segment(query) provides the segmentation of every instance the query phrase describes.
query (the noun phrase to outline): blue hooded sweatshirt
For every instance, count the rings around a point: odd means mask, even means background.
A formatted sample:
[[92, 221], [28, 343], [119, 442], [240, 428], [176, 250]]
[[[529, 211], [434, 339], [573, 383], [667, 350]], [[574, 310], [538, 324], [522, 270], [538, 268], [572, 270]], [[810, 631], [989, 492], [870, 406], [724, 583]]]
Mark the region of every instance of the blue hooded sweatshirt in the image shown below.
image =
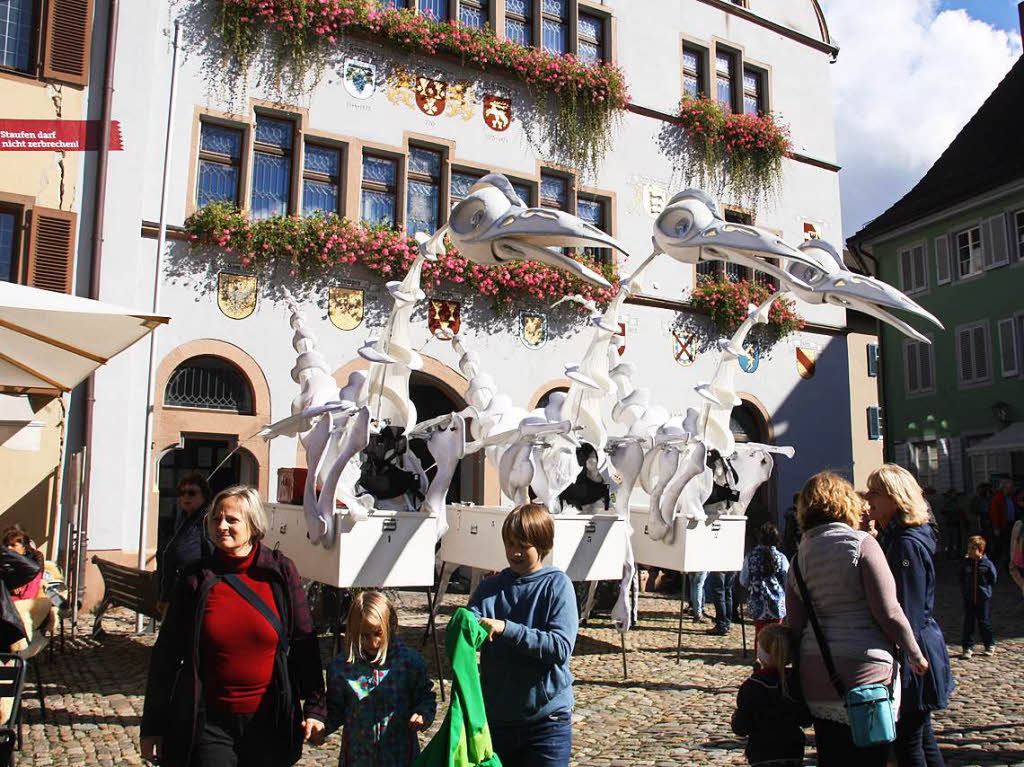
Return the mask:
[[505, 631], [481, 647], [481, 680], [488, 721], [493, 724], [533, 722], [554, 714], [571, 710], [574, 703], [572, 688], [573, 679], [569, 667], [578, 628], [578, 615], [574, 589], [570, 580], [562, 570], [550, 566], [526, 575], [518, 575], [511, 568], [484, 579], [472, 597], [467, 607], [479, 617], [495, 618], [505, 621]]

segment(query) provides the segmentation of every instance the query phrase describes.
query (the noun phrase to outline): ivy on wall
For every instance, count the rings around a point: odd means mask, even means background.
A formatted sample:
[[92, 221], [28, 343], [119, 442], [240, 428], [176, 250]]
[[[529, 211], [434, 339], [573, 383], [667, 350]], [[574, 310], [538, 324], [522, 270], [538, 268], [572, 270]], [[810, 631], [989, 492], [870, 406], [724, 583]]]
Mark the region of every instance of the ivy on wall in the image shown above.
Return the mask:
[[[587, 63], [570, 54], [560, 55], [496, 38], [492, 32], [465, 27], [454, 21], [437, 21], [409, 10], [382, 8], [373, 0], [212, 0], [219, 4], [220, 36], [229, 69], [245, 73], [254, 62], [269, 53], [278, 73], [290, 72], [295, 82], [306, 82], [344, 35], [359, 34], [377, 39], [399, 49], [432, 56], [442, 54], [456, 57], [464, 66], [511, 75], [526, 84], [541, 103], [536, 111], [541, 133], [554, 161], [574, 167], [584, 174], [593, 174], [610, 146], [613, 122], [630, 101], [622, 70], [610, 63]], [[554, 110], [546, 109], [548, 97], [554, 100]]]

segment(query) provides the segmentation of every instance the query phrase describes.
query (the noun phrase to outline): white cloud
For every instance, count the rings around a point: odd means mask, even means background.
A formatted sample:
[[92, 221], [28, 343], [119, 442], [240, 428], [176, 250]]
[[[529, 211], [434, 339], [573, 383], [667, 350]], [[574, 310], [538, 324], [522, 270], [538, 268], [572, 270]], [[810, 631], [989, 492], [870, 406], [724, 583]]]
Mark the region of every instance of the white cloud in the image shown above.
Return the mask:
[[852, 234], [902, 196], [917, 182], [989, 95], [1021, 53], [1020, 33], [997, 29], [960, 9], [940, 11], [935, 0], [826, 0], [823, 4], [831, 33], [842, 49], [833, 70], [837, 136], [845, 236]]

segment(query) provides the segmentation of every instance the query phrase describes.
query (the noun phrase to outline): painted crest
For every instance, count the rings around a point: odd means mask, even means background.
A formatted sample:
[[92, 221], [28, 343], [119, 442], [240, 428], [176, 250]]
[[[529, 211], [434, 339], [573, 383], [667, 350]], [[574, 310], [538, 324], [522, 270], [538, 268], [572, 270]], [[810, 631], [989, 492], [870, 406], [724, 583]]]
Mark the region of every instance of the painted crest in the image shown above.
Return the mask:
[[416, 102], [413, 85], [415, 77], [405, 69], [399, 68], [393, 72], [388, 82], [388, 86], [387, 97], [390, 102], [406, 106], [411, 108], [415, 106]]
[[354, 98], [364, 100], [370, 98], [376, 90], [377, 82], [376, 65], [354, 59], [348, 59], [344, 62], [343, 73], [343, 80], [346, 91]]
[[329, 292], [329, 301], [328, 312], [331, 322], [341, 330], [349, 331], [354, 329], [361, 324], [364, 314], [364, 292], [360, 289], [337, 287], [330, 287]]
[[685, 367], [692, 365], [696, 361], [698, 340], [695, 333], [683, 330], [671, 330], [673, 353], [673, 357], [677, 363]]
[[665, 187], [654, 184], [644, 184], [641, 189], [641, 193], [643, 210], [652, 218], [655, 219], [662, 213], [668, 201], [668, 191]]
[[416, 104], [423, 113], [432, 117], [441, 115], [445, 111], [447, 94], [447, 85], [443, 82], [423, 76], [417, 76], [415, 82], [414, 89]]
[[626, 340], [625, 342], [627, 326], [625, 322], [618, 322], [619, 331], [616, 335], [616, 337], [621, 339], [617, 350], [620, 357], [624, 354], [626, 347]]
[[220, 309], [227, 317], [238, 320], [244, 319], [251, 315], [256, 308], [258, 280], [253, 276], [221, 272], [218, 276], [218, 289], [217, 302]]
[[435, 337], [449, 338], [454, 335], [458, 334], [461, 326], [461, 304], [455, 301], [439, 300], [431, 299], [428, 308], [428, 328]]
[[474, 91], [471, 83], [464, 81], [448, 84], [446, 97], [447, 105], [446, 114], [450, 117], [461, 117], [465, 122], [473, 118], [475, 102]]
[[522, 312], [519, 315], [519, 333], [521, 341], [528, 349], [539, 349], [545, 345], [548, 333], [546, 316], [538, 313]]
[[509, 127], [512, 121], [512, 104], [510, 99], [487, 93], [483, 98], [483, 119], [486, 125], [494, 131], [503, 132]]
[[760, 350], [753, 344], [748, 344], [745, 348], [745, 354], [737, 359], [738, 364], [743, 372], [750, 374], [754, 373], [758, 369], [760, 360]]
[[797, 347], [795, 351], [796, 355], [797, 370], [800, 376], [805, 379], [809, 379], [814, 376], [816, 368], [816, 362], [818, 354], [817, 350], [803, 347]]
[[820, 232], [816, 224], [810, 221], [803, 221], [803, 237], [804, 241], [807, 241], [816, 239], [820, 239]]

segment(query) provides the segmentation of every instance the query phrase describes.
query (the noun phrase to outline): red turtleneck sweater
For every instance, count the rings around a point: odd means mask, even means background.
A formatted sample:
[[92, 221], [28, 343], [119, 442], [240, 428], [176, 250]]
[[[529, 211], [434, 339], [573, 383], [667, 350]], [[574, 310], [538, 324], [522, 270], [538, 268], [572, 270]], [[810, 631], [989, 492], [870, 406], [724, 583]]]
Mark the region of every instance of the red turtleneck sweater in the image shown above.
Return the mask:
[[[271, 681], [278, 639], [275, 630], [264, 617], [226, 582], [220, 580], [210, 591], [203, 614], [200, 647], [204, 691], [207, 705], [233, 714], [252, 713], [257, 711]], [[214, 557], [214, 571], [221, 573], [236, 573], [277, 614], [271, 586], [264, 573], [249, 574], [259, 548], [255, 546], [246, 557], [232, 557], [217, 549]]]

